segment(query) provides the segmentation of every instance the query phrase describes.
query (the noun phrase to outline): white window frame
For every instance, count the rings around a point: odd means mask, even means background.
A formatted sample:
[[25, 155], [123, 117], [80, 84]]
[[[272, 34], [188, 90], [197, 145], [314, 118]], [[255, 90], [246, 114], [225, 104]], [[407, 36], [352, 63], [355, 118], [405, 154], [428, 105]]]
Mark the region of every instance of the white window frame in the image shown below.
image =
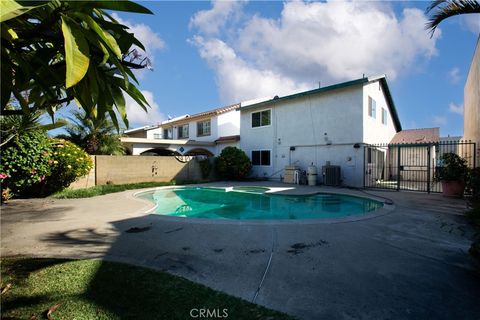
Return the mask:
[[[212, 134], [212, 123], [211, 119], [207, 119], [205, 120], [197, 121], [196, 124], [196, 131], [197, 137], [211, 136]], [[210, 124], [209, 129], [210, 127], [209, 133], [207, 134], [199, 134], [199, 123], [203, 123], [205, 122], [209, 122]]]
[[[273, 111], [272, 113], [272, 108], [268, 108], [266, 109], [259, 110], [257, 111], [251, 112], [250, 117], [251, 123], [251, 128], [254, 129], [270, 127], [272, 124], [273, 119], [272, 117]], [[256, 113], [261, 113], [265, 111], [270, 111], [270, 124], [268, 125], [261, 125], [257, 127], [255, 127], [253, 125], [253, 114]], [[260, 120], [261, 122], [261, 118], [260, 116]]]
[[[376, 119], [377, 108], [377, 104], [376, 100], [369, 96], [368, 97], [368, 105], [367, 110], [368, 116], [374, 119]], [[375, 108], [372, 108], [373, 105], [374, 102]], [[373, 103], [371, 103], [372, 101]]]
[[[188, 139], [189, 137], [190, 132], [189, 128], [189, 124], [182, 124], [184, 125], [179, 125], [177, 128], [177, 138], [180, 139]], [[180, 132], [181, 130], [183, 134], [183, 128], [186, 127], [187, 127], [187, 135], [185, 136], [180, 136]]]
[[[271, 167], [272, 165], [272, 149], [252, 149], [250, 153], [251, 158], [252, 166], [257, 167]], [[260, 153], [260, 163], [261, 161], [261, 152], [264, 151], [269, 151], [270, 155], [270, 165], [261, 165], [263, 164], [258, 165], [254, 165], [253, 162], [253, 152], [256, 152], [254, 151], [259, 151]]]
[[382, 117], [381, 121], [383, 125], [387, 125], [388, 123], [388, 114], [387, 109], [386, 109], [382, 107], [381, 109], [382, 111]]

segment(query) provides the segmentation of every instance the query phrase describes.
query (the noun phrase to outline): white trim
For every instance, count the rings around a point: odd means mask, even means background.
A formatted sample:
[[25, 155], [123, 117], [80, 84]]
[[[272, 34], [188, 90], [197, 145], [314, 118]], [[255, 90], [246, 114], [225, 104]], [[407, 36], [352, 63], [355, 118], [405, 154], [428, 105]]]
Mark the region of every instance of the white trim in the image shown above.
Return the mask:
[[[252, 167], [272, 167], [272, 149], [252, 149], [251, 151], [250, 149], [250, 154], [252, 163]], [[253, 162], [253, 157], [252, 152], [254, 152], [255, 151], [259, 151], [260, 153], [260, 163], [261, 161], [261, 151], [269, 151], [270, 153], [270, 165], [254, 165]]]
[[[265, 108], [267, 109], [256, 110], [251, 112], [250, 115], [250, 128], [253, 129], [266, 128], [272, 126], [273, 117], [271, 116], [273, 115], [272, 108]], [[260, 113], [264, 111], [270, 111], [270, 123], [271, 124], [262, 126], [254, 127], [253, 126], [253, 114], [256, 113]], [[261, 122], [261, 118], [260, 116], [260, 120]]]

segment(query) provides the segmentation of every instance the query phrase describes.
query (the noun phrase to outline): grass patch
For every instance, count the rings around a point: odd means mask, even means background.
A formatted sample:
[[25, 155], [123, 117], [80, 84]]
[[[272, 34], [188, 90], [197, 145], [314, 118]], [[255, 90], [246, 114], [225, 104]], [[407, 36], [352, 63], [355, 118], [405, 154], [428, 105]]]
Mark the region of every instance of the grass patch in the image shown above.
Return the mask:
[[46, 313], [53, 305], [60, 304], [57, 310], [52, 313], [52, 319], [191, 319], [190, 312], [192, 308], [206, 308], [220, 312], [227, 308], [228, 319], [294, 319], [289, 316], [213, 290], [209, 288], [169, 274], [131, 265], [95, 260], [73, 260], [26, 258], [6, 258], [1, 260], [2, 288], [11, 283], [11, 288], [1, 296], [2, 319], [46, 319]]
[[59, 199], [78, 198], [86, 198], [91, 197], [129, 190], [135, 189], [157, 187], [162, 186], [175, 185], [174, 181], [170, 182], [145, 182], [129, 184], [119, 184], [117, 185], [113, 184], [96, 186], [88, 188], [80, 189], [66, 189], [57, 193], [53, 194], [51, 197]]

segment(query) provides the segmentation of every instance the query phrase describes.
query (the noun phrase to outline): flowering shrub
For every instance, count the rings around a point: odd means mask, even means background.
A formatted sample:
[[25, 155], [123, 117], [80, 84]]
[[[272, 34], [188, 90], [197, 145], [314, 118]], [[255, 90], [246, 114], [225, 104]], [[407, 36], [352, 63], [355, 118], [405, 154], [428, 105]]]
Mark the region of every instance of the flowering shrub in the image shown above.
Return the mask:
[[11, 140], [7, 145], [3, 146], [1, 150], [0, 177], [0, 181], [2, 190], [11, 190], [11, 193], [16, 196], [29, 196], [35, 193], [34, 185], [45, 180], [50, 173], [50, 167], [49, 163], [52, 155], [52, 146], [50, 141], [45, 132], [39, 131], [32, 131]]
[[251, 163], [248, 157], [245, 152], [235, 147], [226, 147], [221, 153], [217, 160], [216, 164], [218, 173], [221, 178], [229, 180], [238, 180], [244, 178], [249, 172], [251, 168]]
[[51, 172], [41, 184], [42, 195], [47, 195], [61, 190], [67, 187], [78, 178], [88, 174], [93, 166], [92, 158], [82, 149], [73, 143], [62, 139], [52, 139], [52, 157], [47, 161], [51, 166]]

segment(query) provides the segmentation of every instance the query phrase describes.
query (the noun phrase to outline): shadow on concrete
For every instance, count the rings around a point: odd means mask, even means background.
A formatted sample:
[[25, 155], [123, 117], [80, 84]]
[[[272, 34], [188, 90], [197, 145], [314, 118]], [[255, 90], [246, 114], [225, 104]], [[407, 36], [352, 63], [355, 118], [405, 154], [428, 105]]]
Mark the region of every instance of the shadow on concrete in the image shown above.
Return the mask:
[[24, 220], [37, 222], [46, 221], [53, 221], [61, 219], [65, 213], [74, 208], [70, 206], [58, 206], [54, 207], [48, 206], [48, 200], [40, 199], [30, 199], [28, 200], [17, 200], [11, 201], [6, 204], [2, 205], [1, 211], [8, 210], [8, 215], [2, 217], [2, 223], [17, 222], [15, 221]]

